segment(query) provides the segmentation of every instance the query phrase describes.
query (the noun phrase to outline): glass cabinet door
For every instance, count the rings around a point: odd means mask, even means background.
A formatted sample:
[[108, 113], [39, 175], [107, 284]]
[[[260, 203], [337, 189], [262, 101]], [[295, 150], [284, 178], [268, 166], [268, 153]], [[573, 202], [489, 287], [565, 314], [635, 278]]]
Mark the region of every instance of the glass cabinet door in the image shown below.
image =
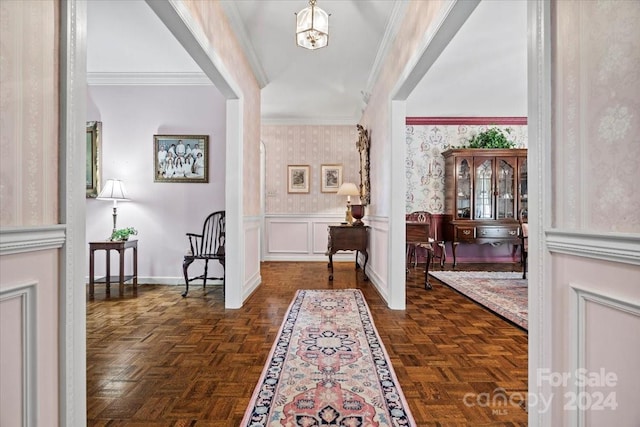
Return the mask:
[[475, 172], [474, 185], [475, 183], [474, 212], [474, 219], [493, 219], [493, 188], [492, 184], [493, 174], [493, 159], [488, 159], [476, 158]]
[[519, 158], [518, 165], [518, 175], [519, 195], [520, 199], [519, 202], [519, 214], [527, 216], [528, 212], [528, 185], [527, 162], [527, 158]]
[[515, 218], [515, 181], [516, 161], [512, 158], [497, 158], [497, 168], [496, 185], [497, 189], [496, 194], [497, 209], [496, 214], [496, 219], [511, 219]]
[[471, 169], [470, 160], [462, 158], [463, 159], [457, 159], [456, 163], [457, 177], [456, 184], [457, 182], [456, 193], [456, 214], [457, 218], [467, 219], [471, 219], [471, 193], [472, 189], [471, 184]]

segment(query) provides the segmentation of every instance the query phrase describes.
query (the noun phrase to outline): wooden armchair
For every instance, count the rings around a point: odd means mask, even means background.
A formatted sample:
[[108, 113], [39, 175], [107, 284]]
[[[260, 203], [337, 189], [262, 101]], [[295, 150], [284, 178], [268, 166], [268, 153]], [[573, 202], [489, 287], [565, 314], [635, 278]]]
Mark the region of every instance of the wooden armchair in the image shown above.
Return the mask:
[[[415, 211], [405, 215], [406, 222], [411, 222], [426, 223], [430, 225], [429, 232], [429, 238], [428, 242], [433, 246], [430, 254], [426, 253], [428, 252], [425, 248], [414, 245], [407, 240], [407, 245], [406, 250], [409, 261], [413, 260], [414, 268], [417, 266], [419, 257], [428, 258], [433, 262], [436, 257], [440, 259], [441, 268], [444, 263], [446, 255], [445, 252], [444, 241], [439, 241], [436, 235], [437, 231], [432, 218], [432, 213], [425, 211]], [[435, 249], [435, 245], [440, 248], [439, 254], [436, 254]]]
[[[196, 280], [203, 280], [203, 288], [205, 288], [207, 280], [222, 280], [223, 291], [224, 293], [225, 267], [225, 211], [218, 211], [209, 215], [204, 222], [202, 234], [187, 233], [190, 246], [190, 252], [184, 257], [183, 266], [183, 272], [186, 284], [186, 289], [182, 296], [186, 297], [189, 290], [189, 282]], [[208, 277], [208, 262], [211, 260], [216, 260], [222, 265], [223, 271], [223, 277]], [[188, 277], [188, 268], [196, 260], [204, 260], [204, 274], [193, 277]]]
[[431, 285], [428, 281], [428, 272], [433, 254], [432, 240], [430, 237], [430, 224], [427, 222], [416, 222], [406, 221], [406, 252], [407, 272], [409, 271], [409, 267], [411, 260], [411, 250], [414, 254], [419, 249], [426, 251], [426, 256], [425, 277], [424, 281], [425, 289], [432, 289]]

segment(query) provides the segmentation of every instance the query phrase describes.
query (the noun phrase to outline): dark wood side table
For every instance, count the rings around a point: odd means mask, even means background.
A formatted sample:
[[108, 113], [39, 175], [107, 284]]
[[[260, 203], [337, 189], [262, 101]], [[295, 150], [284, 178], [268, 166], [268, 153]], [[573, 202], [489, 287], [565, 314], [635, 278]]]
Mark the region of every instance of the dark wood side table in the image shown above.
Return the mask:
[[370, 226], [364, 226], [336, 225], [338, 226], [328, 226], [328, 246], [326, 254], [329, 258], [328, 267], [330, 270], [329, 280], [333, 280], [333, 254], [339, 251], [356, 251], [356, 269], [360, 268], [358, 261], [358, 253], [362, 253], [365, 258], [364, 264], [362, 268], [364, 275], [364, 281], [368, 280], [366, 273], [366, 265], [368, 261], [368, 241]]
[[[130, 240], [126, 241], [108, 241], [90, 242], [90, 261], [89, 284], [89, 296], [94, 297], [94, 283], [106, 283], [106, 293], [110, 295], [110, 286], [111, 282], [119, 282], [119, 294], [122, 295], [124, 291], [124, 283], [130, 280], [133, 280], [134, 293], [137, 291], [137, 240]], [[95, 271], [94, 264], [94, 254], [96, 250], [106, 250], [106, 276], [98, 279], [94, 278]], [[110, 250], [117, 250], [119, 254], [119, 276], [110, 276]], [[128, 248], [133, 248], [133, 274], [125, 276], [124, 259], [125, 253]]]

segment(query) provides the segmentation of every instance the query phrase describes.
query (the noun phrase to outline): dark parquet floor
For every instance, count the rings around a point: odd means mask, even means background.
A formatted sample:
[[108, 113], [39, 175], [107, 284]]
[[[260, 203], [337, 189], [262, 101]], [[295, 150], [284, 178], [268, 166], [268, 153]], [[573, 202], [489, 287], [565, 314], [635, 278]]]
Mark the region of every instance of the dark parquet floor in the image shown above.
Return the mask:
[[[376, 291], [350, 263], [335, 263], [334, 282], [328, 282], [326, 263], [267, 262], [262, 265], [262, 284], [240, 310], [224, 309], [222, 289], [194, 287], [187, 299], [180, 297], [183, 287], [142, 285], [135, 296], [128, 285], [122, 298], [112, 292], [110, 297], [105, 295], [103, 286], [97, 286], [95, 297], [87, 303], [87, 417], [89, 426], [184, 426], [235, 427], [239, 425], [287, 309], [297, 289], [360, 288], [364, 294], [414, 417], [418, 426], [526, 426], [527, 358], [527, 333], [521, 330], [432, 278], [433, 290], [423, 289], [421, 268], [411, 269], [408, 278], [406, 311], [390, 310]], [[490, 264], [486, 265], [459, 265], [458, 270], [519, 270], [517, 264]]]

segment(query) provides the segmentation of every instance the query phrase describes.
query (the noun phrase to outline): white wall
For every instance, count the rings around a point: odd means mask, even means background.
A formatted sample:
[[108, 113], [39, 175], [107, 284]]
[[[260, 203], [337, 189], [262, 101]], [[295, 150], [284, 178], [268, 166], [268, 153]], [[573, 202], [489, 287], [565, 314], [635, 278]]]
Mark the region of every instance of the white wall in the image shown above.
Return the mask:
[[[139, 282], [146, 283], [182, 284], [182, 259], [188, 247], [186, 232], [200, 232], [204, 218], [211, 212], [225, 209], [225, 103], [218, 90], [211, 86], [90, 86], [87, 120], [102, 121], [102, 164], [100, 168], [102, 179], [117, 178], [125, 182], [131, 201], [118, 204], [118, 228], [132, 226], [138, 229], [138, 270]], [[153, 134], [209, 135], [209, 183], [157, 183], [153, 181], [154, 147]], [[87, 242], [108, 239], [112, 227], [111, 202], [87, 199]], [[96, 276], [104, 275], [104, 252], [96, 252]], [[126, 269], [130, 268], [130, 254], [126, 253]], [[112, 254], [112, 272], [118, 261]], [[87, 258], [87, 278], [89, 269]]]
[[[476, 116], [527, 116], [527, 1], [493, 0], [481, 1], [471, 15], [449, 43], [407, 99], [407, 116], [413, 117], [420, 116], [453, 117]], [[490, 27], [486, 23], [500, 23]]]

